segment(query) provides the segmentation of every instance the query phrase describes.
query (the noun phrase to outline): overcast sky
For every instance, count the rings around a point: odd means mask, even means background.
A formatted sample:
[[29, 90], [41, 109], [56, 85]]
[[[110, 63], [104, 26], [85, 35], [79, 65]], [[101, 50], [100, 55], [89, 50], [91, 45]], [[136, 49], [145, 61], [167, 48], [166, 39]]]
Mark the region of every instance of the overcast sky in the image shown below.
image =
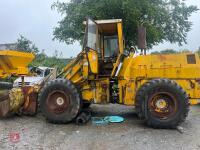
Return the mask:
[[[53, 28], [57, 26], [57, 22], [61, 19], [60, 13], [59, 15], [56, 10], [52, 11], [51, 8], [52, 3], [57, 0], [0, 0], [0, 44], [7, 43], [12, 43], [16, 41], [20, 34], [26, 37], [34, 42], [40, 49], [40, 50], [45, 49], [47, 54], [51, 56], [53, 55], [55, 50], [62, 51], [64, 57], [76, 56], [78, 52], [80, 52], [81, 48], [78, 43], [71, 45], [67, 45], [63, 43], [59, 43], [58, 41], [52, 41], [53, 37], [52, 32], [53, 34]], [[173, 45], [168, 43], [164, 43], [154, 47], [153, 50], [162, 50], [167, 48], [171, 48], [179, 50], [184, 48], [192, 50], [196, 50], [200, 45], [200, 11], [197, 13], [192, 15], [191, 20], [194, 23], [192, 31], [188, 35], [188, 44], [182, 47], [178, 47], [178, 45]], [[192, 5], [190, 4], [197, 5], [200, 9], [200, 0], [186, 0], [187, 4]], [[68, 0], [61, 0], [64, 1], [70, 1]]]

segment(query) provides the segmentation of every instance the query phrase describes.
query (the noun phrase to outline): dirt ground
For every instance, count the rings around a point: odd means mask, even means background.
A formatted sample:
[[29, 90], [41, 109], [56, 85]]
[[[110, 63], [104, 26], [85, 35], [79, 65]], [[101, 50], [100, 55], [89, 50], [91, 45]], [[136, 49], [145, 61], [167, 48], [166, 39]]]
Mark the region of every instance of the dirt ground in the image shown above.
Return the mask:
[[91, 122], [83, 126], [78, 126], [73, 123], [62, 125], [49, 124], [39, 113], [36, 117], [30, 117], [24, 116], [20, 117], [16, 117], [0, 120], [0, 149], [4, 150], [9, 149], [24, 149], [28, 150], [35, 149], [41, 150], [46, 149], [54, 150], [58, 149], [71, 150], [126, 150], [130, 149], [133, 150], [173, 150], [177, 149], [186, 150], [200, 150], [200, 106], [193, 106], [186, 121], [181, 126], [183, 129], [183, 133], [177, 130], [161, 130], [149, 128], [144, 125], [137, 118], [132, 107], [128, 107], [110, 104], [103, 106], [94, 105], [91, 107], [93, 111], [93, 116], [120, 115], [126, 119], [123, 123], [104, 125], [96, 125]]

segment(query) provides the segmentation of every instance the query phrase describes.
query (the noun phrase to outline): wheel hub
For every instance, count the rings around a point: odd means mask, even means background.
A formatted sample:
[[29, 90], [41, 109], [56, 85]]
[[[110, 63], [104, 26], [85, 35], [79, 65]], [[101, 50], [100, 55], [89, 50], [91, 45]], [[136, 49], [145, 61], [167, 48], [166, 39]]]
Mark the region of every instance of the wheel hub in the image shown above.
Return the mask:
[[148, 101], [149, 110], [152, 114], [153, 115], [160, 118], [161, 119], [166, 119], [173, 115], [176, 112], [177, 108], [176, 109], [177, 105], [175, 99], [170, 93], [164, 92], [158, 92], [151, 96], [149, 102]]
[[62, 97], [58, 97], [56, 100], [56, 104], [60, 106], [64, 104], [64, 99]]
[[68, 93], [65, 93], [62, 91], [57, 90], [49, 94], [49, 95], [47, 99], [47, 106], [50, 112], [51, 111], [53, 113], [59, 114], [65, 112], [70, 104], [70, 97], [66, 94]]
[[158, 109], [165, 109], [167, 107], [167, 103], [164, 99], [161, 99], [157, 100], [157, 102], [155, 104]]

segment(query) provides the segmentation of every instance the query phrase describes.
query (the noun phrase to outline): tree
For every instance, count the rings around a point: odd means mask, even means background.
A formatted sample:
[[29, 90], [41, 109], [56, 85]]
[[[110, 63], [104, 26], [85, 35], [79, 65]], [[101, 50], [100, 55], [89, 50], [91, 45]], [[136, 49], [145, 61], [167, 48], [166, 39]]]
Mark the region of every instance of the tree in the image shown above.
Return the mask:
[[167, 50], [163, 50], [159, 52], [157, 51], [150, 53], [153, 54], [174, 54], [179, 53], [175, 50], [171, 49], [165, 49]]
[[65, 59], [61, 57], [63, 57], [61, 52], [60, 52], [57, 50], [56, 49], [53, 55], [53, 57], [50, 57], [45, 54], [45, 50], [43, 49], [41, 53], [38, 53], [38, 54], [34, 60], [30, 65], [31, 66], [44, 66], [48, 67], [57, 68], [59, 72], [60, 71], [72, 60], [71, 58]]
[[41, 53], [34, 43], [23, 36], [20, 35], [20, 37], [17, 41], [17, 46], [16, 48], [20, 51], [35, 53], [36, 55], [35, 59], [31, 62], [30, 66], [43, 66], [50, 67], [54, 68], [54, 67], [58, 69], [58, 71], [61, 71], [66, 65], [66, 64], [70, 62], [71, 61], [70, 57], [69, 59], [64, 59], [62, 58], [63, 56], [62, 52], [55, 50], [53, 57], [50, 57], [45, 53], [45, 49], [42, 49]]
[[39, 52], [39, 49], [37, 48], [35, 44], [32, 44], [34, 43], [23, 36], [21, 34], [20, 36], [17, 40], [17, 50], [26, 52], [30, 52], [36, 54], [36, 56]]
[[191, 51], [187, 49], [183, 49], [182, 51], [181, 49], [181, 53], [191, 53]]
[[157, 55], [161, 53], [157, 51], [153, 51], [155, 52], [151, 52], [151, 54]]
[[59, 26], [55, 28], [54, 33], [54, 39], [70, 44], [76, 41], [80, 42], [83, 38], [83, 34], [84, 28], [82, 23], [86, 16], [90, 16], [95, 19], [106, 19], [119, 18], [123, 19], [123, 23], [126, 42], [126, 45], [132, 46], [136, 46], [137, 40], [137, 27], [140, 25], [144, 25], [147, 29], [147, 44], [150, 49], [154, 45], [155, 45], [164, 41], [168, 41], [172, 43], [178, 43], [181, 45], [186, 42], [186, 38], [187, 34], [191, 29], [192, 24], [189, 20], [190, 15], [198, 10], [196, 6], [187, 6], [183, 1], [179, 0], [72, 0], [68, 3], [64, 2], [55, 2], [52, 6], [52, 8], [56, 9], [65, 17], [59, 22]]

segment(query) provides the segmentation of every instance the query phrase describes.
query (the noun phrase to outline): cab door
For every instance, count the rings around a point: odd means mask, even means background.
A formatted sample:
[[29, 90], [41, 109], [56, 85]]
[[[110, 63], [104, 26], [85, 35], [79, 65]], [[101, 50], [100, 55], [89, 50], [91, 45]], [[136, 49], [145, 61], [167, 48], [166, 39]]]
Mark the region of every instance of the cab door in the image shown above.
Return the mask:
[[86, 42], [85, 44], [86, 56], [88, 60], [89, 68], [89, 72], [94, 74], [98, 74], [99, 73], [98, 56], [99, 43], [98, 30], [98, 26], [95, 21], [91, 20], [93, 19], [88, 18], [87, 21], [86, 33], [85, 42]]

